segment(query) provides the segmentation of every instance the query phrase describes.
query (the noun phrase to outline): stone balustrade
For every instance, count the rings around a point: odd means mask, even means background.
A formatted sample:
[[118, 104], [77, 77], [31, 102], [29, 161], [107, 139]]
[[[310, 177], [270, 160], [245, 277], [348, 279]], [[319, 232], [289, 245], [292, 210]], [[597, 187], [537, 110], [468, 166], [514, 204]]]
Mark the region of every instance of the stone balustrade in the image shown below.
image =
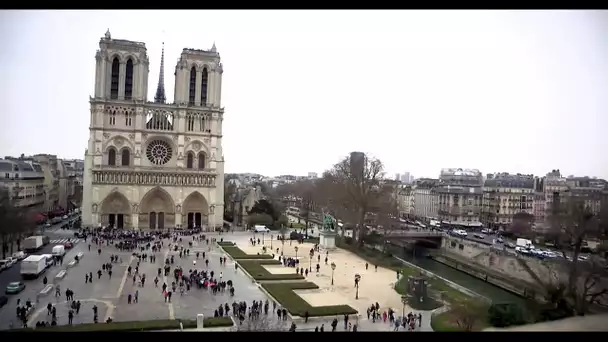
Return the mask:
[[92, 170], [93, 184], [104, 184], [127, 185], [131, 184], [146, 185], [175, 186], [215, 187], [216, 179], [216, 174], [212, 173], [172, 172], [166, 172], [161, 170], [157, 171], [139, 171], [117, 170]]

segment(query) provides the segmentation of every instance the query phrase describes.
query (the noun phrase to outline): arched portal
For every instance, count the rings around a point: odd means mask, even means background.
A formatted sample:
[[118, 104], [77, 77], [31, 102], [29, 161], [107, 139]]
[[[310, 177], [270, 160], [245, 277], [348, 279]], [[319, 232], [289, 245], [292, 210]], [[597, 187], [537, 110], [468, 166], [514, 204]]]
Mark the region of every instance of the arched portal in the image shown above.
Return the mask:
[[163, 229], [166, 227], [171, 227], [175, 224], [174, 217], [175, 213], [174, 211], [175, 205], [170, 195], [165, 190], [160, 187], [156, 187], [145, 194], [140, 203], [139, 223], [140, 228]]
[[121, 229], [131, 226], [130, 203], [126, 197], [121, 192], [115, 191], [106, 196], [101, 205], [101, 211], [100, 213], [102, 226]]
[[183, 212], [182, 225], [188, 228], [202, 227], [202, 225], [207, 223], [209, 208], [207, 201], [203, 195], [197, 191], [195, 191], [186, 198], [183, 203]]

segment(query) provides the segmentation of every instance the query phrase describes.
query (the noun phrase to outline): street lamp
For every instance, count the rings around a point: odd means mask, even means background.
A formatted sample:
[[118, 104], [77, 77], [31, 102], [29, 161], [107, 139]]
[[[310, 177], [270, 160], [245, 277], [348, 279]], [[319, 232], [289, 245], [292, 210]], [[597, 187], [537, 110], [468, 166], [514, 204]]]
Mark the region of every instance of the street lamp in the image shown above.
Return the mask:
[[359, 284], [361, 277], [359, 274], [355, 274], [354, 280], [355, 280], [356, 295], [355, 299], [358, 299], [359, 289]]
[[298, 258], [297, 254], [298, 256], [297, 252], [298, 254], [298, 247], [296, 247], [298, 246], [294, 247], [295, 252], [295, 256], [296, 260]]
[[334, 283], [334, 272], [336, 268], [336, 265], [333, 261], [330, 266], [331, 266], [332, 271], [331, 284], [333, 287]]
[[401, 301], [403, 305], [402, 308], [402, 318], [406, 317], [405, 316], [405, 305], [406, 307], [408, 297], [406, 295], [402, 295], [404, 296], [401, 296]]
[[314, 250], [311, 249], [310, 253], [309, 254], [309, 272], [312, 272], [312, 259], [314, 255]]
[[272, 236], [271, 234], [270, 241], [271, 246], [270, 247], [272, 252], [273, 246], [272, 242], [273, 238], [273, 234]]

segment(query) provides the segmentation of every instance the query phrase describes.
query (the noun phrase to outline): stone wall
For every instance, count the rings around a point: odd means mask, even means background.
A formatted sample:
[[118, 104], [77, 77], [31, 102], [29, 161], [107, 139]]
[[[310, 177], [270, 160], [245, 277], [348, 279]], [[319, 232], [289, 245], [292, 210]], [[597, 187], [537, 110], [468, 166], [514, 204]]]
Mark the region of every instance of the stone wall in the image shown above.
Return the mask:
[[528, 265], [531, 270], [542, 279], [555, 278], [556, 266], [555, 261], [547, 260], [546, 261], [524, 256], [519, 256], [507, 250], [494, 248], [489, 245], [459, 238], [453, 237], [444, 237], [442, 244], [441, 251], [448, 256], [453, 256], [462, 258], [471, 263], [489, 271], [502, 274], [506, 277], [532, 284], [537, 282], [526, 269], [524, 263]]

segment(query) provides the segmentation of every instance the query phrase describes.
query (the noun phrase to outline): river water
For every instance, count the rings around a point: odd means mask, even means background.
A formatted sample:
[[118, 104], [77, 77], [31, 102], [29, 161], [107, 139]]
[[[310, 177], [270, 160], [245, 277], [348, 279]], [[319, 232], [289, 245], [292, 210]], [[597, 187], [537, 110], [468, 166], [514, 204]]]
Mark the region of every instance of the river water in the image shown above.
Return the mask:
[[473, 291], [492, 300], [493, 303], [512, 303], [523, 306], [526, 302], [526, 299], [468, 274], [445, 265], [427, 257], [428, 250], [418, 247], [414, 250], [410, 250], [392, 245], [389, 249], [392, 254], [401, 258], [411, 263]]

